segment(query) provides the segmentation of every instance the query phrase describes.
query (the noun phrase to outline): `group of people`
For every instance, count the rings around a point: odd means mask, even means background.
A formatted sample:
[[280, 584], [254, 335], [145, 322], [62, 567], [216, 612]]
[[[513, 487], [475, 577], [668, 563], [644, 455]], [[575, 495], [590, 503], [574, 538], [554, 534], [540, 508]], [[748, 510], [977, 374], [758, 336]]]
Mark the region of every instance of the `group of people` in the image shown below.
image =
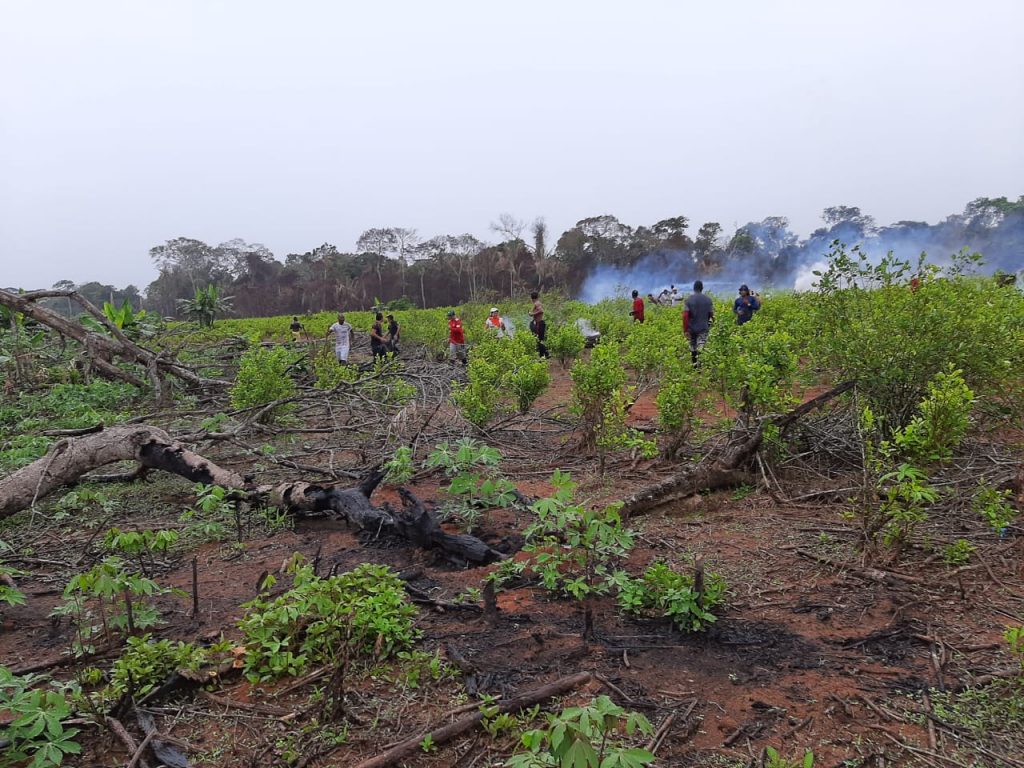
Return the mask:
[[[714, 309], [712, 299], [703, 293], [703, 281], [696, 280], [693, 287], [693, 293], [685, 300], [682, 316], [683, 334], [689, 341], [692, 362], [696, 366], [700, 352], [706, 344], [710, 328], [714, 321]], [[739, 287], [738, 295], [733, 304], [733, 312], [737, 325], [742, 325], [751, 320], [755, 312], [761, 308], [760, 298], [744, 284]], [[645, 305], [637, 290], [632, 290], [633, 303], [630, 314], [634, 322], [643, 323], [645, 319]], [[674, 306], [678, 303], [678, 291], [673, 284], [670, 289], [664, 289], [657, 299], [648, 293], [648, 299], [657, 304], [666, 304]]]
[[[684, 336], [688, 338], [692, 362], [696, 367], [700, 352], [706, 344], [709, 332], [715, 318], [713, 302], [703, 291], [703, 282], [697, 279], [693, 286], [693, 293], [683, 302], [682, 323]], [[400, 327], [393, 314], [377, 312], [370, 333], [371, 350], [375, 359], [399, 353]], [[447, 312], [448, 325], [449, 359], [467, 365], [465, 330], [461, 319], [454, 309]], [[335, 336], [335, 354], [339, 363], [347, 364], [354, 337], [354, 328], [346, 322], [344, 313], [339, 313], [338, 320], [329, 327], [326, 336]], [[536, 291], [530, 294], [533, 304], [530, 310], [530, 331], [536, 339], [538, 355], [545, 358], [549, 356], [546, 346], [546, 324], [543, 307]], [[734, 301], [732, 310], [738, 326], [748, 322], [761, 307], [759, 297], [745, 284], [740, 286], [738, 296]], [[513, 330], [501, 316], [497, 307], [492, 307], [484, 323], [485, 329], [500, 338], [512, 338]], [[656, 298], [648, 293], [648, 300], [660, 305], [677, 306], [681, 297], [673, 284]], [[642, 324], [645, 320], [645, 304], [638, 291], [633, 289], [630, 314], [634, 321]], [[294, 317], [290, 327], [294, 338], [299, 339], [304, 331], [298, 317]]]
[[[465, 331], [462, 321], [454, 309], [447, 312], [449, 331], [449, 357], [452, 362], [460, 362], [465, 366], [467, 362]], [[529, 312], [530, 318], [529, 330], [536, 338], [538, 354], [546, 358], [549, 354], [545, 344], [546, 334], [546, 324], [543, 307], [539, 299], [539, 295], [536, 291], [531, 294], [532, 306]], [[513, 328], [501, 317], [498, 307], [492, 307], [484, 323], [484, 329], [500, 338], [513, 338]]]
[[[395, 355], [399, 352], [400, 326], [393, 314], [377, 312], [370, 333], [371, 351], [375, 359], [385, 359], [389, 354]], [[355, 334], [352, 325], [347, 322], [343, 313], [339, 313], [337, 321], [328, 328], [324, 338], [334, 335], [335, 355], [338, 363], [347, 364]], [[294, 337], [298, 338], [303, 329], [296, 316], [291, 326]]]

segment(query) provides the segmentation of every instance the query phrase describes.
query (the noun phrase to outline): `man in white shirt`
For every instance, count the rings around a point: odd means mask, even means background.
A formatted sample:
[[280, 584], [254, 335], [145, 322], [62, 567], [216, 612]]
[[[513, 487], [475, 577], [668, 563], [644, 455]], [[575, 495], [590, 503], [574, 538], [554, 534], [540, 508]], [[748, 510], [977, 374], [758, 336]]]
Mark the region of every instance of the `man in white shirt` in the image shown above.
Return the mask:
[[354, 337], [354, 331], [352, 326], [346, 322], [345, 317], [343, 313], [339, 313], [337, 322], [331, 325], [328, 330], [326, 335], [335, 334], [335, 352], [338, 362], [342, 364], [347, 364], [350, 350]]
[[504, 321], [500, 316], [498, 309], [496, 307], [491, 309], [488, 317], [485, 321], [485, 327], [491, 332], [495, 332], [498, 338], [504, 338], [506, 335], [511, 336]]

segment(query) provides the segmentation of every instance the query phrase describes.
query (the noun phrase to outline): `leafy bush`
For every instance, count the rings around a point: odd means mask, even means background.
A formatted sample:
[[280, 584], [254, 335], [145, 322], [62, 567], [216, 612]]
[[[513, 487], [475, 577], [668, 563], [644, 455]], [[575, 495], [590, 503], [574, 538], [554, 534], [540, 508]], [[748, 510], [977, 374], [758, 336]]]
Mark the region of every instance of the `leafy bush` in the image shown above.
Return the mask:
[[977, 490], [972, 499], [972, 506], [975, 511], [989, 526], [994, 531], [999, 533], [1013, 523], [1018, 513], [1008, 502], [1012, 494], [1010, 490], [1000, 490], [988, 485], [982, 484]]
[[112, 665], [110, 684], [107, 693], [109, 699], [116, 700], [126, 693], [130, 693], [137, 698], [144, 696], [167, 679], [170, 674], [178, 670], [197, 670], [206, 663], [211, 655], [207, 650], [182, 641], [175, 642], [167, 639], [153, 640], [150, 634], [129, 637], [124, 652]]
[[912, 461], [938, 461], [951, 459], [953, 450], [960, 444], [968, 428], [970, 411], [974, 403], [974, 394], [964, 381], [960, 370], [952, 369], [947, 372], [940, 372], [927, 384], [927, 395], [919, 404], [919, 415], [912, 418], [906, 426], [895, 431], [892, 439], [891, 448]]
[[624, 574], [617, 575], [615, 584], [619, 587], [618, 604], [624, 611], [637, 615], [654, 615], [667, 617], [680, 629], [686, 631], [699, 631], [717, 620], [711, 610], [722, 602], [726, 587], [724, 579], [716, 573], [705, 573], [702, 593], [698, 593], [694, 575], [673, 570], [666, 563], [656, 562], [648, 567], [641, 578], [637, 579]]
[[542, 584], [549, 590], [563, 592], [581, 602], [584, 614], [584, 638], [592, 634], [592, 597], [607, 594], [613, 587], [613, 566], [626, 557], [634, 542], [634, 534], [623, 526], [619, 511], [621, 503], [612, 504], [600, 509], [591, 509], [573, 500], [576, 485], [567, 474], [557, 469], [550, 480], [555, 489], [552, 496], [538, 500], [531, 507], [537, 520], [524, 531], [527, 543], [523, 550], [533, 555], [529, 568], [540, 576]]
[[104, 537], [103, 544], [104, 548], [112, 552], [117, 552], [137, 558], [141, 572], [146, 576], [152, 571], [155, 564], [154, 554], [167, 552], [179, 539], [178, 532], [170, 529], [162, 530], [123, 531], [115, 527], [108, 530]]
[[497, 467], [501, 457], [496, 449], [469, 438], [463, 438], [453, 447], [447, 443], [439, 444], [426, 460], [427, 468], [443, 468], [450, 481], [444, 491], [458, 503], [447, 511], [459, 517], [466, 525], [467, 530], [472, 530], [479, 518], [481, 509], [507, 507], [518, 498], [514, 485], [499, 473]]
[[101, 634], [107, 644], [112, 643], [116, 632], [130, 633], [152, 627], [160, 622], [159, 612], [147, 599], [175, 591], [160, 586], [152, 580], [130, 572], [121, 558], [111, 555], [87, 571], [71, 577], [64, 591], [64, 603], [53, 610], [53, 615], [70, 617], [74, 623], [76, 632], [72, 647], [77, 656], [96, 651], [93, 641]]
[[19, 575], [20, 571], [6, 566], [3, 563], [2, 556], [3, 552], [8, 551], [11, 547], [5, 542], [0, 539], [0, 602], [13, 606], [21, 605], [25, 604], [25, 595], [13, 585], [13, 577]]
[[71, 707], [63, 692], [37, 687], [41, 679], [32, 675], [18, 676], [11, 673], [6, 667], [0, 666], [0, 710], [14, 718], [5, 726], [4, 738], [9, 742], [0, 756], [0, 767], [28, 765], [28, 768], [49, 768], [62, 765], [66, 756], [80, 754], [82, 748], [74, 739], [80, 729], [63, 725], [71, 716]]
[[576, 359], [585, 347], [585, 339], [575, 323], [563, 323], [546, 334], [546, 345], [550, 353], [556, 357], [563, 367], [571, 361]]
[[490, 422], [500, 410], [516, 409], [521, 413], [526, 413], [532, 404], [547, 387], [550, 380], [547, 360], [538, 357], [532, 335], [521, 333], [512, 338], [483, 337], [473, 351], [468, 364], [468, 384], [455, 389], [454, 400], [469, 421], [479, 426]]
[[663, 452], [667, 459], [673, 457], [689, 436], [693, 428], [696, 403], [699, 393], [698, 384], [691, 365], [675, 359], [667, 363], [655, 400], [658, 411], [658, 420], [661, 434], [665, 437], [666, 441]]
[[325, 347], [322, 354], [317, 355], [314, 361], [315, 388], [328, 390], [333, 389], [344, 383], [354, 383], [359, 377], [359, 370], [357, 366], [351, 365], [341, 365], [330, 348]]
[[385, 479], [388, 483], [399, 485], [408, 482], [413, 475], [412, 450], [409, 446], [399, 446], [395, 451], [391, 458], [384, 465], [385, 475]]
[[959, 566], [964, 565], [970, 561], [971, 556], [976, 548], [968, 541], [964, 539], [959, 539], [943, 549], [943, 559], [946, 565], [951, 566]]
[[[235, 383], [231, 390], [232, 405], [237, 409], [257, 408], [290, 397], [295, 393], [295, 387], [287, 372], [289, 367], [297, 357], [284, 346], [268, 348], [257, 345], [250, 347], [241, 357]], [[280, 405], [268, 412], [261, 418], [265, 421], [269, 421], [286, 410], [286, 405]]]
[[656, 446], [643, 438], [641, 433], [627, 426], [626, 417], [630, 391], [625, 387], [627, 376], [621, 364], [619, 347], [609, 344], [603, 344], [594, 348], [589, 360], [577, 360], [570, 371], [573, 384], [572, 411], [581, 417], [584, 431], [584, 446], [597, 448], [599, 460], [599, 471], [603, 474], [606, 457], [609, 451], [625, 449], [639, 449], [644, 456], [656, 454]]
[[298, 675], [310, 664], [331, 663], [341, 656], [347, 646], [354, 653], [381, 659], [410, 646], [419, 634], [412, 624], [417, 610], [407, 601], [402, 582], [387, 566], [364, 564], [350, 572], [326, 578], [317, 577], [310, 566], [300, 564], [295, 567], [294, 583], [291, 589], [272, 601], [266, 592], [243, 606], [247, 613], [239, 623], [247, 650], [245, 668], [248, 678], [253, 682], [285, 675]]
[[625, 768], [642, 768], [654, 762], [655, 756], [645, 749], [628, 746], [628, 739], [653, 735], [655, 729], [642, 714], [627, 711], [615, 704], [606, 696], [600, 696], [585, 706], [567, 708], [557, 715], [547, 714], [547, 727], [524, 732], [520, 740], [524, 750], [504, 762], [506, 768]]
[[[818, 332], [811, 340], [809, 352], [840, 380], [854, 379], [877, 417], [884, 437], [908, 423], [927, 391], [928, 383], [949, 366], [961, 371], [964, 381], [973, 391], [998, 395], [1007, 382], [1018, 376], [1024, 361], [1024, 302], [1017, 291], [992, 290], [990, 282], [965, 276], [981, 257], [963, 252], [955, 257], [944, 279], [937, 279], [940, 269], [928, 263], [923, 255], [916, 264], [887, 255], [874, 264], [859, 248], [848, 251], [837, 241], [830, 252], [828, 269], [819, 276], [819, 292], [811, 309]], [[910, 290], [905, 283], [910, 273], [921, 276], [919, 290]]]

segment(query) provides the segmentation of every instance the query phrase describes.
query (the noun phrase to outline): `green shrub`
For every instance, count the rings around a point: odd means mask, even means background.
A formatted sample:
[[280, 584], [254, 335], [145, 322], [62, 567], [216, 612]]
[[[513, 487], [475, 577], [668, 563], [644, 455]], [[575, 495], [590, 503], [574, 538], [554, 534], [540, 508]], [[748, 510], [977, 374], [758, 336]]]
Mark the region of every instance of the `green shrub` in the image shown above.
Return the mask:
[[615, 704], [606, 696], [601, 696], [584, 706], [567, 708], [557, 715], [547, 714], [547, 728], [524, 731], [520, 740], [524, 751], [517, 753], [503, 764], [508, 768], [641, 768], [653, 764], [655, 756], [644, 748], [629, 746], [629, 740], [653, 736], [654, 728], [642, 714], [627, 711]]
[[[242, 355], [236, 380], [231, 390], [232, 405], [237, 409], [257, 408], [294, 395], [296, 387], [286, 372], [297, 357], [284, 346], [268, 348], [256, 345], [251, 347]], [[286, 405], [280, 405], [263, 415], [261, 420], [270, 421], [286, 410]]]
[[667, 617], [682, 631], [699, 631], [717, 620], [711, 611], [723, 601], [726, 586], [723, 578], [714, 572], [704, 573], [703, 591], [698, 594], [694, 574], [678, 572], [661, 562], [656, 562], [647, 568], [641, 578], [632, 578], [625, 574], [618, 574], [615, 581], [619, 589], [618, 604], [627, 613], [638, 615]]
[[571, 322], [562, 324], [547, 333], [545, 343], [550, 353], [556, 357], [563, 367], [578, 357], [585, 347], [585, 339], [576, 324]]
[[144, 696], [166, 680], [176, 670], [197, 670], [206, 663], [210, 656], [209, 651], [184, 642], [175, 642], [167, 639], [153, 640], [150, 634], [127, 638], [126, 648], [120, 657], [113, 663], [108, 694], [109, 699], [115, 701], [128, 692], [136, 698]]
[[666, 364], [663, 376], [655, 400], [658, 411], [658, 421], [661, 433], [666, 440], [663, 452], [667, 459], [673, 457], [689, 436], [694, 424], [694, 417], [699, 390], [697, 381], [692, 368], [689, 364], [675, 359]]
[[913, 417], [906, 426], [895, 431], [890, 448], [912, 461], [942, 461], [951, 458], [953, 450], [960, 444], [968, 428], [971, 409], [974, 403], [974, 394], [964, 381], [960, 370], [952, 369], [947, 372], [940, 372], [927, 384], [927, 395], [919, 404], [919, 415]]
[[63, 692], [38, 687], [41, 678], [32, 675], [18, 676], [11, 673], [6, 667], [0, 666], [0, 710], [11, 718], [2, 735], [8, 742], [0, 756], [0, 767], [23, 766], [28, 764], [28, 768], [49, 768], [62, 765], [67, 755], [80, 755], [81, 747], [74, 739], [80, 729], [64, 726], [71, 714], [71, 706]]
[[285, 675], [298, 675], [311, 664], [332, 663], [341, 657], [347, 647], [356, 655], [384, 658], [411, 645], [419, 634], [412, 624], [417, 609], [408, 602], [401, 580], [386, 566], [363, 564], [350, 572], [326, 578], [317, 577], [310, 566], [299, 564], [294, 569], [294, 583], [291, 589], [273, 600], [265, 593], [243, 606], [247, 613], [239, 623], [247, 650], [245, 664], [246, 675], [253, 682]]
[[547, 387], [550, 380], [547, 360], [538, 357], [532, 335], [521, 333], [512, 338], [483, 337], [470, 356], [467, 372], [469, 383], [454, 390], [454, 400], [468, 420], [477, 425], [484, 425], [494, 418], [500, 410], [516, 410], [525, 414], [532, 404]]
[[999, 533], [1013, 523], [1018, 513], [1008, 502], [1013, 493], [1008, 490], [1000, 490], [988, 485], [982, 484], [977, 490], [972, 499], [972, 506], [974, 510], [989, 526], [994, 531]]

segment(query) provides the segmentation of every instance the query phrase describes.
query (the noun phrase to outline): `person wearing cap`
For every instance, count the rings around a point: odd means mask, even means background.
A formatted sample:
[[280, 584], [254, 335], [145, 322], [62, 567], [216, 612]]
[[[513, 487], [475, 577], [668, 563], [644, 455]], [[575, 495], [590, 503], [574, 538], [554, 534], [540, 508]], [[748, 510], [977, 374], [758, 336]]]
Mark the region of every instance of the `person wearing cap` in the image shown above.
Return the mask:
[[393, 314], [388, 313], [386, 317], [388, 321], [388, 335], [387, 335], [389, 351], [393, 354], [397, 354], [399, 350], [398, 346], [400, 338], [400, 326]]
[[509, 334], [504, 321], [500, 316], [499, 311], [497, 307], [492, 307], [488, 317], [485, 321], [485, 328], [490, 332], [496, 333], [497, 338], [504, 338]]
[[752, 319], [754, 313], [761, 308], [760, 302], [756, 295], [752, 295], [750, 290], [746, 284], [742, 284], [739, 289], [739, 295], [734, 302], [733, 311], [736, 317], [736, 321], [737, 325], [742, 325]]
[[461, 319], [459, 318], [454, 310], [449, 310], [447, 314], [449, 327], [449, 350], [450, 360], [454, 362], [459, 359], [465, 367], [467, 363], [465, 335]]

